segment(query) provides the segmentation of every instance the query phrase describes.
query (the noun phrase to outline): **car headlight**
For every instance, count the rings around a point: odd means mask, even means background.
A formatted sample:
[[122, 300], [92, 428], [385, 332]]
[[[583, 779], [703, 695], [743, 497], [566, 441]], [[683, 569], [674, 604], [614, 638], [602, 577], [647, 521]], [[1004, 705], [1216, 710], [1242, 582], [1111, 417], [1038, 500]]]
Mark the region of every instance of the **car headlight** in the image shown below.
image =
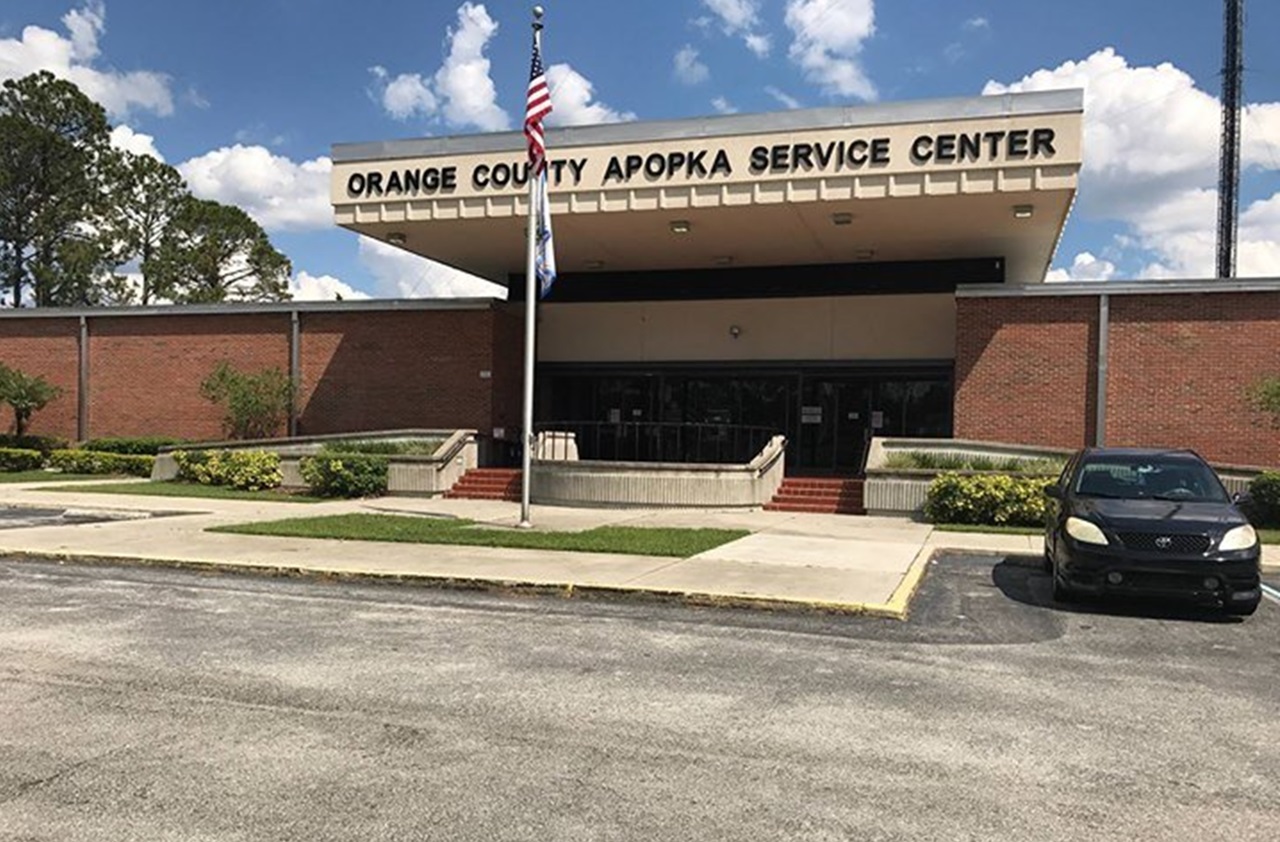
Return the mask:
[[1069, 517], [1066, 522], [1066, 532], [1077, 541], [1090, 544], [1105, 545], [1109, 543], [1103, 532], [1096, 524], [1077, 517]]
[[1230, 529], [1224, 536], [1218, 548], [1223, 551], [1242, 550], [1251, 548], [1258, 542], [1257, 533], [1251, 525], [1243, 525]]

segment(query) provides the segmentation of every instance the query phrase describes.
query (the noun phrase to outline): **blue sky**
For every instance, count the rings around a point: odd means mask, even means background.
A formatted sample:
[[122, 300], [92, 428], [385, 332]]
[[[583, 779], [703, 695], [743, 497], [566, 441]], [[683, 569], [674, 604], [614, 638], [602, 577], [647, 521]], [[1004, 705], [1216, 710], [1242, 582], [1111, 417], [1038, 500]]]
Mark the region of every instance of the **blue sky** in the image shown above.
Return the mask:
[[[1010, 89], [1086, 87], [1085, 165], [1080, 191], [1050, 278], [1208, 277], [1213, 271], [1222, 3], [1212, 0], [1079, 0], [1067, 5], [984, 0], [665, 0], [649, 3], [549, 0], [544, 50], [556, 108], [551, 123], [684, 117], [714, 113], [973, 95]], [[0, 11], [0, 80], [44, 68], [73, 79], [107, 107], [120, 145], [157, 154], [180, 168], [197, 194], [242, 205], [259, 220], [294, 263], [298, 296], [465, 294], [484, 288], [330, 224], [327, 197], [330, 144], [336, 142], [469, 133], [518, 125], [528, 67], [529, 2], [438, 0], [222, 0], [6, 0]], [[1280, 275], [1280, 60], [1270, 49], [1280, 29], [1280, 3], [1248, 0], [1245, 99], [1240, 275]]]

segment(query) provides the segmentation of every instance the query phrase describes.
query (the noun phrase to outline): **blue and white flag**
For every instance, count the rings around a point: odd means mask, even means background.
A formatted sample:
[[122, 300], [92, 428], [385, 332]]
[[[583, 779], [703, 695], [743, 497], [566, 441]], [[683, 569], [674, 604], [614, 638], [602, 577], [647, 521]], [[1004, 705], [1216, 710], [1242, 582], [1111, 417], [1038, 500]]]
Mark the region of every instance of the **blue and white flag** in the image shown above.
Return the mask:
[[556, 267], [547, 183], [547, 171], [545, 166], [540, 173], [538, 186], [539, 206], [535, 262], [535, 269], [539, 286], [539, 298], [546, 298], [556, 277]]

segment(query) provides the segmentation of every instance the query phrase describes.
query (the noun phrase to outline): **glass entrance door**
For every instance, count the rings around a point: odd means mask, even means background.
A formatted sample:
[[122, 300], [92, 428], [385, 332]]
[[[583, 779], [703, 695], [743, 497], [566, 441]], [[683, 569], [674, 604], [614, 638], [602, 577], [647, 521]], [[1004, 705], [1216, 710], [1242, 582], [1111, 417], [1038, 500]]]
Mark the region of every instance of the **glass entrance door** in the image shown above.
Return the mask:
[[860, 469], [865, 443], [867, 426], [870, 422], [871, 384], [865, 381], [842, 379], [806, 379], [801, 390], [799, 442], [799, 469], [807, 472], [846, 475], [855, 473]]

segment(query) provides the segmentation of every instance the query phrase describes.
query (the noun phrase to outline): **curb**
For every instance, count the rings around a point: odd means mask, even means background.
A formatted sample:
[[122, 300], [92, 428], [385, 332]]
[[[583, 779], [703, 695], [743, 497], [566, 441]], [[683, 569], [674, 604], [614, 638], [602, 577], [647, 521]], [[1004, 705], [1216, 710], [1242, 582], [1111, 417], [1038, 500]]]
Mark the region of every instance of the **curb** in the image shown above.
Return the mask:
[[920, 552], [887, 603], [849, 603], [644, 588], [563, 583], [536, 583], [527, 581], [417, 574], [355, 572], [338, 572], [306, 567], [166, 559], [151, 559], [139, 557], [0, 550], [0, 559], [21, 561], [25, 559], [86, 565], [158, 568], [287, 579], [306, 579], [364, 584], [387, 583], [446, 590], [622, 601], [649, 601], [690, 606], [778, 612], [870, 617], [906, 620], [907, 604], [917, 588], [932, 553]]

